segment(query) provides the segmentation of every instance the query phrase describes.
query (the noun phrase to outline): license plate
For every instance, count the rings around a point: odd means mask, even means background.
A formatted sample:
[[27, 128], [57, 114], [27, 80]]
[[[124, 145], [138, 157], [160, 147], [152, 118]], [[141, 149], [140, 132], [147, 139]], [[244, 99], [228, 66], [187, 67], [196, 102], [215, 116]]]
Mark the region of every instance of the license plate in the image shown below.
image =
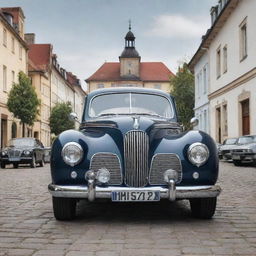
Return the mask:
[[14, 158], [9, 158], [9, 161], [13, 162], [17, 162], [20, 161], [20, 158], [16, 158], [12, 157]]
[[240, 160], [240, 155], [234, 155], [231, 157], [235, 160]]
[[136, 202], [153, 201], [159, 201], [160, 199], [160, 191], [138, 191], [134, 190], [136, 191], [113, 191], [112, 194], [112, 201], [119, 202]]

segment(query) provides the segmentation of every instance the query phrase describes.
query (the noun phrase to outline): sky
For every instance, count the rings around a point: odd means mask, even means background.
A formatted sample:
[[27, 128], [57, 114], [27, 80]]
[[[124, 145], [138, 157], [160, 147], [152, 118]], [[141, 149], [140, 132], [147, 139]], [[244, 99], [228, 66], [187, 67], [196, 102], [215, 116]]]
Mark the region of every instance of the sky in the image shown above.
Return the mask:
[[128, 22], [131, 20], [132, 31], [136, 38], [136, 48], [141, 57], [141, 61], [162, 61], [171, 71], [175, 73], [179, 65], [184, 61], [189, 61], [199, 46], [202, 37], [210, 26], [210, 8], [218, 2], [217, 0], [0, 0], [0, 7], [20, 6], [23, 10], [26, 18], [25, 23], [25, 33], [36, 33], [36, 43], [49, 43], [53, 45], [53, 51], [57, 54], [59, 63], [63, 68], [74, 73], [82, 82], [84, 88], [87, 88], [84, 80], [94, 73], [104, 62], [117, 62], [120, 55], [124, 47], [124, 38], [128, 30]]

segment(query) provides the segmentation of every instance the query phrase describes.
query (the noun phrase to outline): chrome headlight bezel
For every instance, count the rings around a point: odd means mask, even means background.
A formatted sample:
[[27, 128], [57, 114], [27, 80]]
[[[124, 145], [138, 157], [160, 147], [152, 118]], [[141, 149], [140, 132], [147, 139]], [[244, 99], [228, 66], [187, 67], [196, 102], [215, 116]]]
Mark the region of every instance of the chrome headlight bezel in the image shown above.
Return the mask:
[[[199, 142], [195, 143], [194, 143], [189, 146], [187, 153], [189, 161], [194, 165], [198, 167], [199, 167], [205, 164], [209, 158], [209, 151], [208, 147], [204, 144]], [[196, 158], [194, 158], [192, 153], [194, 152], [192, 151], [196, 149], [194, 148], [201, 148], [201, 150], [203, 150], [205, 154], [204, 160], [199, 162], [194, 159]]]
[[[61, 154], [62, 156], [63, 161], [68, 165], [72, 166], [72, 167], [78, 164], [82, 161], [84, 152], [80, 144], [79, 144], [75, 142], [69, 142], [67, 143], [63, 146]], [[76, 148], [79, 151], [77, 151], [79, 154], [79, 158], [78, 158], [74, 161], [72, 161], [68, 160], [66, 153], [68, 147], [72, 147], [71, 146]]]

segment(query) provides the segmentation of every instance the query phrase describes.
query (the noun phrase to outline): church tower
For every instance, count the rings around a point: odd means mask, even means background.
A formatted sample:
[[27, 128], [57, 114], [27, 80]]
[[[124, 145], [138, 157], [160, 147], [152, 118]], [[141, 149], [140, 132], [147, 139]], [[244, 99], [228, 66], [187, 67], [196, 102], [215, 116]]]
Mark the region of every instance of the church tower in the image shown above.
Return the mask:
[[135, 37], [131, 30], [131, 24], [129, 21], [129, 30], [125, 37], [125, 47], [120, 57], [119, 56], [120, 66], [120, 76], [125, 79], [134, 80], [138, 80], [140, 76], [140, 60], [141, 58], [135, 48]]

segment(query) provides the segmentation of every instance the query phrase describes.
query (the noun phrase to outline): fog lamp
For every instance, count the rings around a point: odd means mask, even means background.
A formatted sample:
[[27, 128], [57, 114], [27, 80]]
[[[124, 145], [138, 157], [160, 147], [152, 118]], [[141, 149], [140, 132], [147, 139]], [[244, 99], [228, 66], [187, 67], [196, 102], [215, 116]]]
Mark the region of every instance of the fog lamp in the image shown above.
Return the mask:
[[167, 169], [169, 170], [166, 170], [164, 174], [164, 178], [165, 182], [169, 183], [170, 180], [174, 180], [176, 183], [178, 180], [179, 176], [177, 171], [172, 169]]
[[102, 183], [107, 183], [110, 179], [110, 173], [106, 168], [102, 168], [100, 169], [99, 169], [97, 173], [97, 177], [96, 177], [99, 182]]

